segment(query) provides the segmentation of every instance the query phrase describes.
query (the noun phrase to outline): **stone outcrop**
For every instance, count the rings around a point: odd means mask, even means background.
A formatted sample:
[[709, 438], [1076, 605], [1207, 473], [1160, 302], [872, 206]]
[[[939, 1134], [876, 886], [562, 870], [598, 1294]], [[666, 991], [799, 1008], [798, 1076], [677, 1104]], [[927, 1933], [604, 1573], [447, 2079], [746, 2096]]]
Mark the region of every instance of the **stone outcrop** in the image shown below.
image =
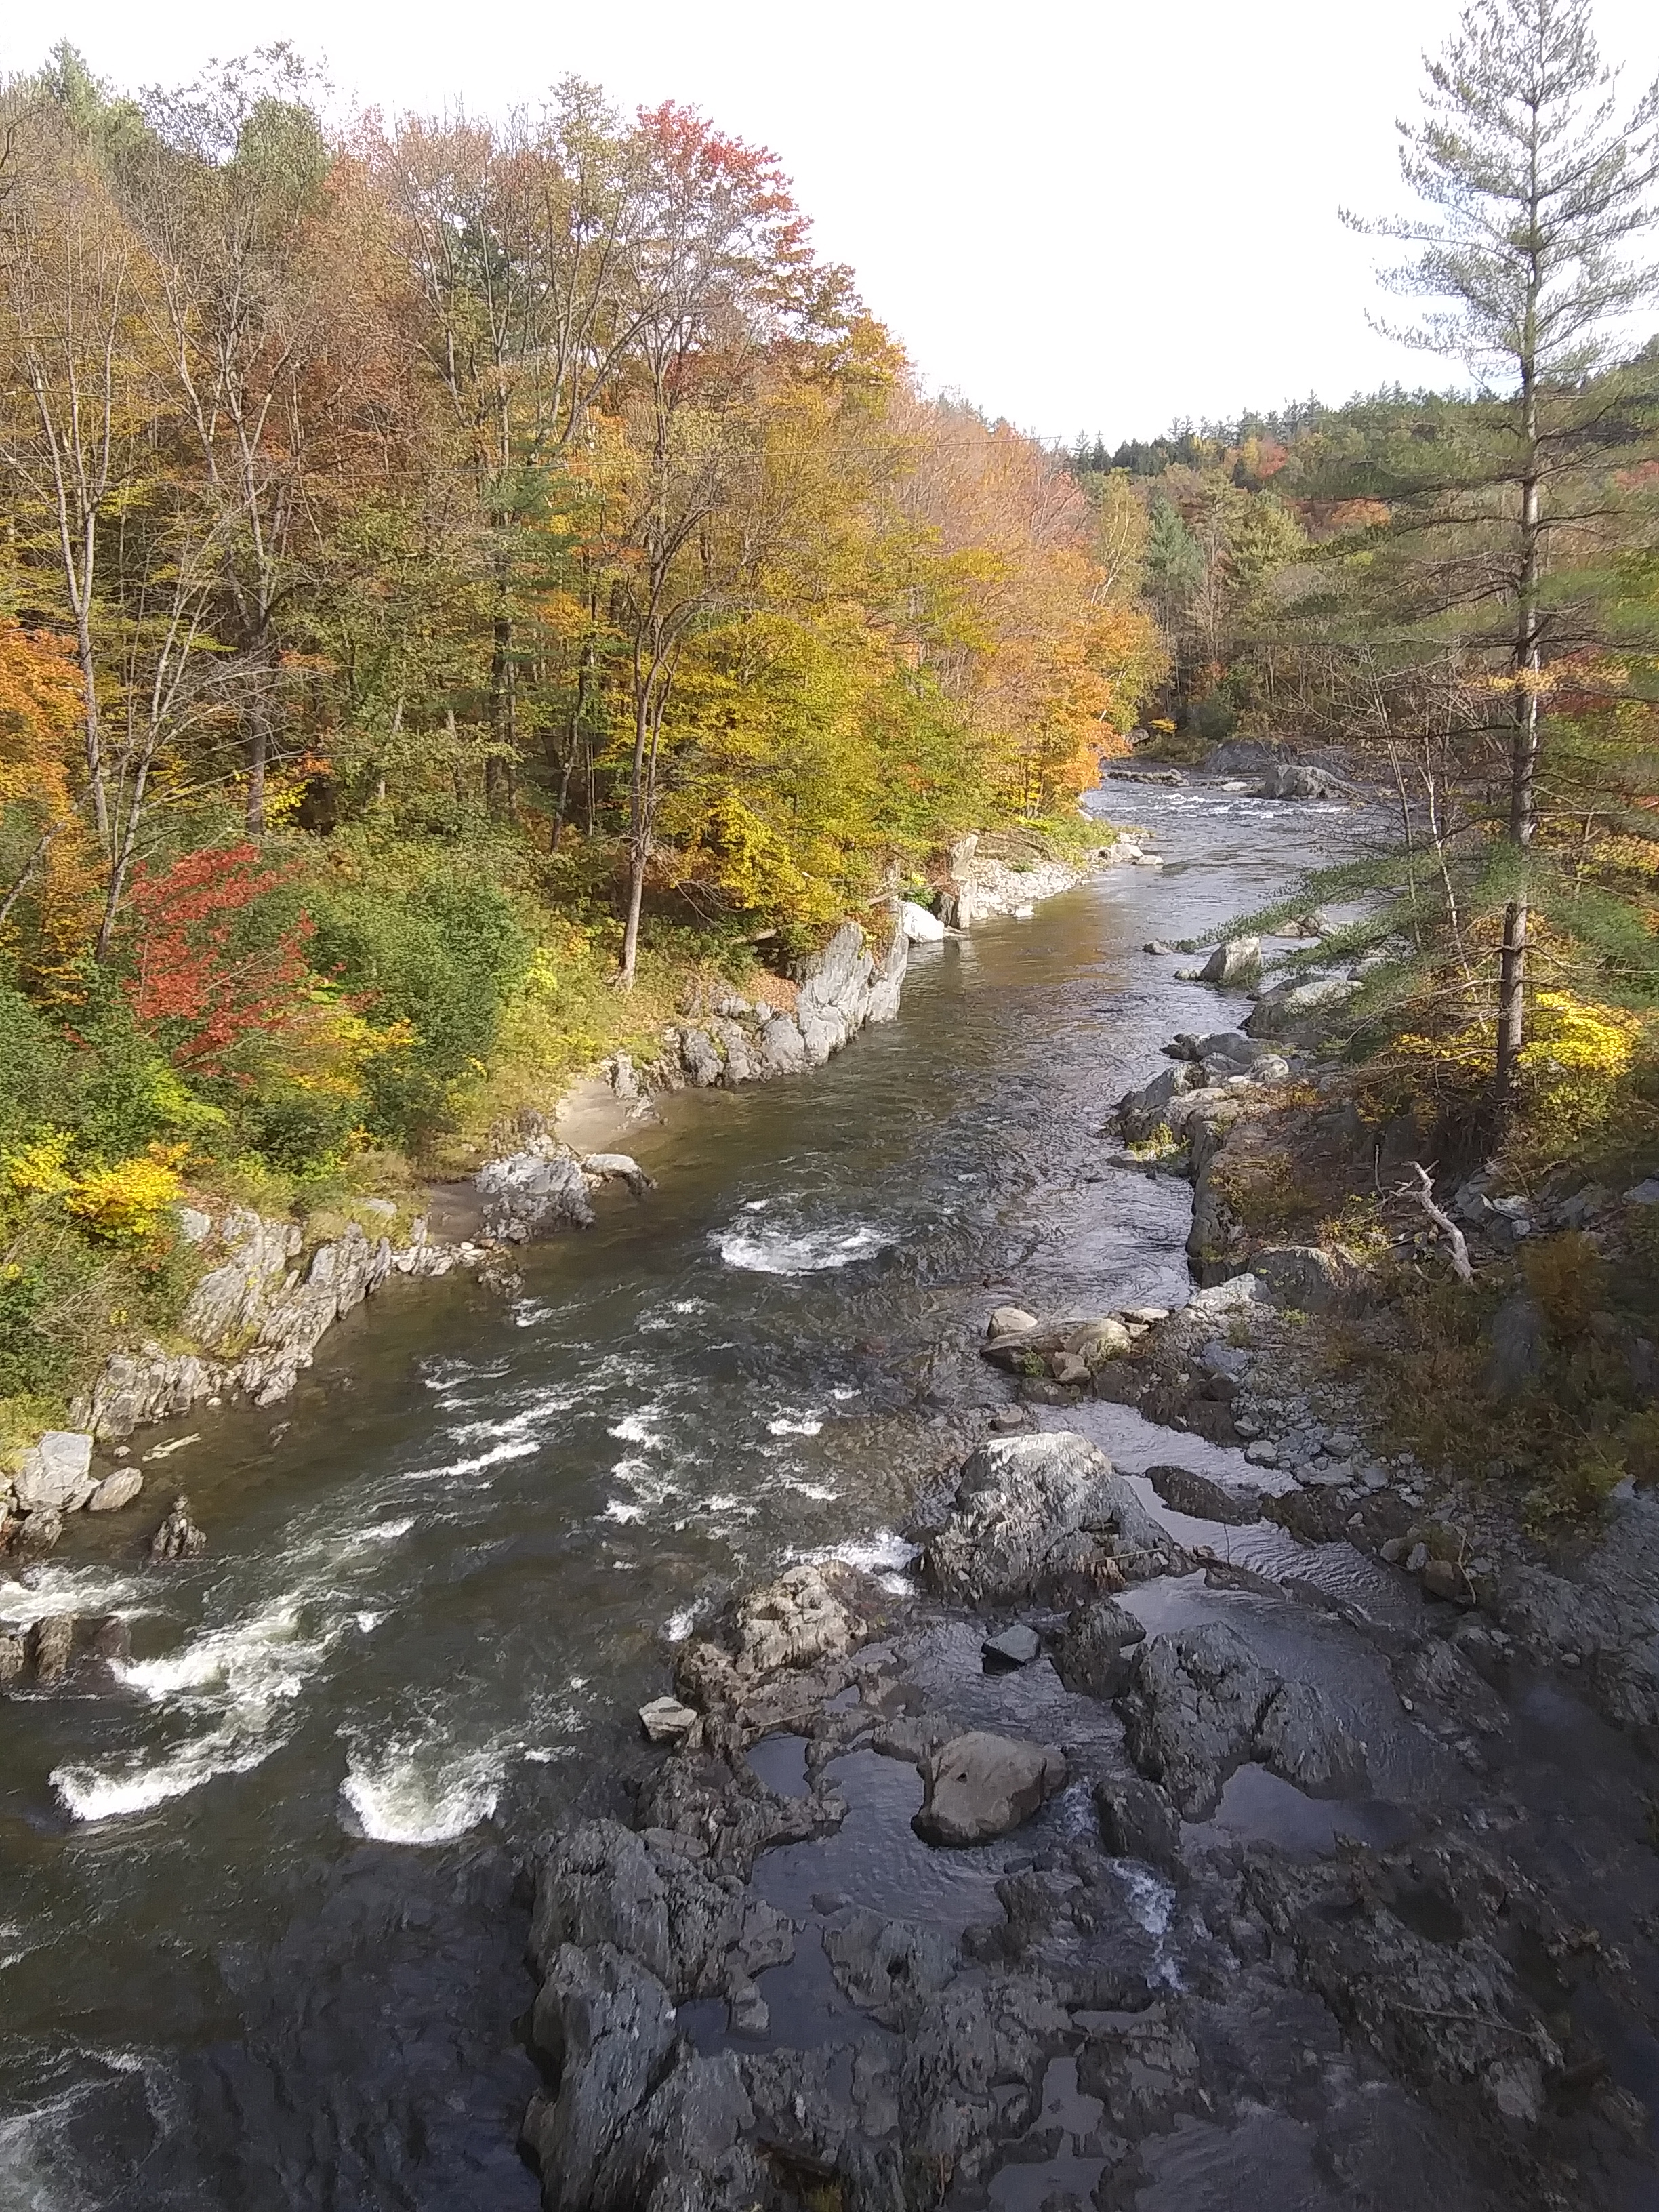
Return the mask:
[[950, 1518], [924, 1547], [923, 1577], [940, 1595], [972, 1605], [1017, 1605], [1038, 1596], [1051, 1601], [1178, 1570], [1185, 1557], [1097, 1448], [1074, 1432], [1060, 1431], [989, 1438], [963, 1467]]
[[407, 1242], [395, 1247], [388, 1236], [373, 1237], [357, 1222], [314, 1248], [302, 1266], [303, 1235], [299, 1224], [237, 1207], [222, 1218], [216, 1234], [224, 1255], [197, 1283], [181, 1325], [197, 1348], [178, 1351], [152, 1342], [111, 1356], [90, 1391], [71, 1411], [80, 1427], [100, 1443], [120, 1442], [140, 1425], [185, 1413], [202, 1401], [243, 1396], [263, 1407], [290, 1395], [326, 1330], [394, 1275], [437, 1277], [484, 1257], [478, 1247], [430, 1242], [424, 1218], [416, 1220]]
[[[1037, 902], [1071, 890], [1085, 879], [1086, 869], [1023, 851], [1014, 859], [981, 848], [985, 842], [972, 835], [959, 840], [951, 851], [948, 878], [939, 896], [939, 917], [949, 927], [968, 932], [978, 922], [994, 916], [1020, 913]], [[1111, 848], [1103, 848], [1098, 858], [1109, 858]]]
[[1120, 1698], [1129, 1753], [1145, 1777], [1159, 1784], [1185, 1819], [1203, 1820], [1213, 1811], [1229, 1776], [1245, 1762], [1258, 1761], [1311, 1796], [1362, 1795], [1368, 1783], [1364, 1747], [1351, 1735], [1317, 1685], [1286, 1680], [1255, 1660], [1242, 1638], [1225, 1624], [1213, 1622], [1154, 1637], [1136, 1651], [1128, 1686]]

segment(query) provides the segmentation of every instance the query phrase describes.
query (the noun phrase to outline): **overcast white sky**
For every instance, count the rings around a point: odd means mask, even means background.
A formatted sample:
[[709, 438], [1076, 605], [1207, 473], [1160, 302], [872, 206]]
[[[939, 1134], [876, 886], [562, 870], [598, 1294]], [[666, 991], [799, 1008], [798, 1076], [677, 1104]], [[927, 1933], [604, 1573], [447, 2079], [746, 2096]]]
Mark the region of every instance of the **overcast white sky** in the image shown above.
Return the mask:
[[[326, 64], [338, 92], [391, 111], [455, 104], [489, 112], [535, 99], [567, 71], [593, 78], [626, 106], [676, 97], [783, 157], [825, 254], [853, 264], [867, 302], [901, 338], [926, 380], [1047, 436], [1152, 434], [1178, 417], [1216, 418], [1314, 392], [1330, 400], [1391, 379], [1444, 381], [1444, 371], [1367, 330], [1374, 246], [1340, 228], [1339, 204], [1375, 211], [1398, 199], [1393, 118], [1414, 111], [1423, 48], [1439, 46], [1455, 18], [1453, 0], [1395, 0], [1384, 9], [1334, 0], [1034, 0], [993, 9], [969, 0], [842, 0], [834, 9], [773, 0], [495, 1], [471, 9], [426, 0], [51, 0], [32, 8], [15, 1], [0, 15], [0, 70], [30, 68], [66, 35], [100, 73], [127, 86], [189, 78], [204, 62], [283, 37]], [[1650, 0], [1599, 0], [1597, 34], [1632, 94], [1659, 70], [1659, 11]]]

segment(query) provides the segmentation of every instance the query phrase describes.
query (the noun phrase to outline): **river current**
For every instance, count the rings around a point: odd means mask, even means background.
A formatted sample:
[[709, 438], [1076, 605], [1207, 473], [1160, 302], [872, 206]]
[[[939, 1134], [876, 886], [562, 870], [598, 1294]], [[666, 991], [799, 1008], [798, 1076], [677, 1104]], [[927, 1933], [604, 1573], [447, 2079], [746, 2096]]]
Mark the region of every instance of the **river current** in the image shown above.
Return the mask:
[[[5, 2212], [392, 2207], [532, 2212], [538, 2192], [514, 2139], [536, 2075], [513, 2030], [531, 1995], [512, 1856], [636, 1735], [634, 1708], [666, 1686], [670, 1649], [732, 1587], [791, 1557], [832, 1554], [900, 1577], [910, 1554], [896, 1531], [957, 1455], [952, 1414], [997, 1395], [972, 1348], [993, 1303], [1082, 1312], [1186, 1295], [1187, 1186], [1110, 1167], [1099, 1128], [1113, 1099], [1153, 1073], [1172, 1031], [1224, 1027], [1239, 1009], [1141, 944], [1195, 935], [1265, 898], [1346, 834], [1346, 810], [1120, 783], [1091, 803], [1154, 834], [1164, 869], [1118, 867], [1068, 896], [915, 956], [897, 1023], [862, 1035], [823, 1070], [734, 1092], [678, 1094], [625, 1139], [659, 1183], [646, 1203], [606, 1195], [595, 1230], [529, 1250], [520, 1292], [506, 1301], [466, 1279], [392, 1286], [330, 1335], [296, 1396], [279, 1408], [208, 1413], [134, 1438], [149, 1479], [141, 1513], [77, 1521], [55, 1559], [0, 1589], [0, 1621], [118, 1611], [131, 1618], [134, 1656], [111, 1682], [0, 1704], [0, 2202]], [[199, 1563], [149, 1571], [137, 1540], [179, 1486], [210, 1540]]]

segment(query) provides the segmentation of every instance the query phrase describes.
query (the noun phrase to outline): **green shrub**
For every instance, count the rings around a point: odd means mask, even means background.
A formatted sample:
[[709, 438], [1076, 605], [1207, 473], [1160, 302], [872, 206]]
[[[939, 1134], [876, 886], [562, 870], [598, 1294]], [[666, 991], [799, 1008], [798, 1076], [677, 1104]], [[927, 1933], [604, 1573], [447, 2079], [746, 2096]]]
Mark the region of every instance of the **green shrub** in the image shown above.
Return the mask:
[[315, 967], [368, 1002], [377, 1022], [407, 1021], [416, 1034], [406, 1049], [374, 1060], [364, 1073], [369, 1097], [366, 1126], [392, 1142], [417, 1142], [444, 1119], [455, 1080], [479, 1068], [497, 1033], [503, 1005], [529, 965], [532, 946], [508, 896], [485, 879], [434, 878], [403, 893], [367, 887], [325, 891], [310, 902], [316, 927], [309, 953]]
[[67, 1046], [38, 1010], [9, 983], [0, 983], [0, 1149], [11, 1145], [42, 1126], [64, 1120], [65, 1097], [70, 1090], [70, 1058]]

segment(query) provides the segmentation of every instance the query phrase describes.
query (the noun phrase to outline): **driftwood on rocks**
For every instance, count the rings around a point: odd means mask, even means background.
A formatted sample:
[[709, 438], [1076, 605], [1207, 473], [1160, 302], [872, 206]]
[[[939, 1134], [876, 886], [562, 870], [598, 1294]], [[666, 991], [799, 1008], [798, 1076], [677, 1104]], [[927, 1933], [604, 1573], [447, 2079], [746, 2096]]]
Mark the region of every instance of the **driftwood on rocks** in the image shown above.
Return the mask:
[[1415, 1200], [1431, 1222], [1447, 1237], [1453, 1271], [1465, 1286], [1473, 1285], [1473, 1273], [1464, 1232], [1435, 1201], [1431, 1178], [1421, 1163], [1414, 1160], [1408, 1164], [1416, 1182], [1402, 1188], [1400, 1195]]

